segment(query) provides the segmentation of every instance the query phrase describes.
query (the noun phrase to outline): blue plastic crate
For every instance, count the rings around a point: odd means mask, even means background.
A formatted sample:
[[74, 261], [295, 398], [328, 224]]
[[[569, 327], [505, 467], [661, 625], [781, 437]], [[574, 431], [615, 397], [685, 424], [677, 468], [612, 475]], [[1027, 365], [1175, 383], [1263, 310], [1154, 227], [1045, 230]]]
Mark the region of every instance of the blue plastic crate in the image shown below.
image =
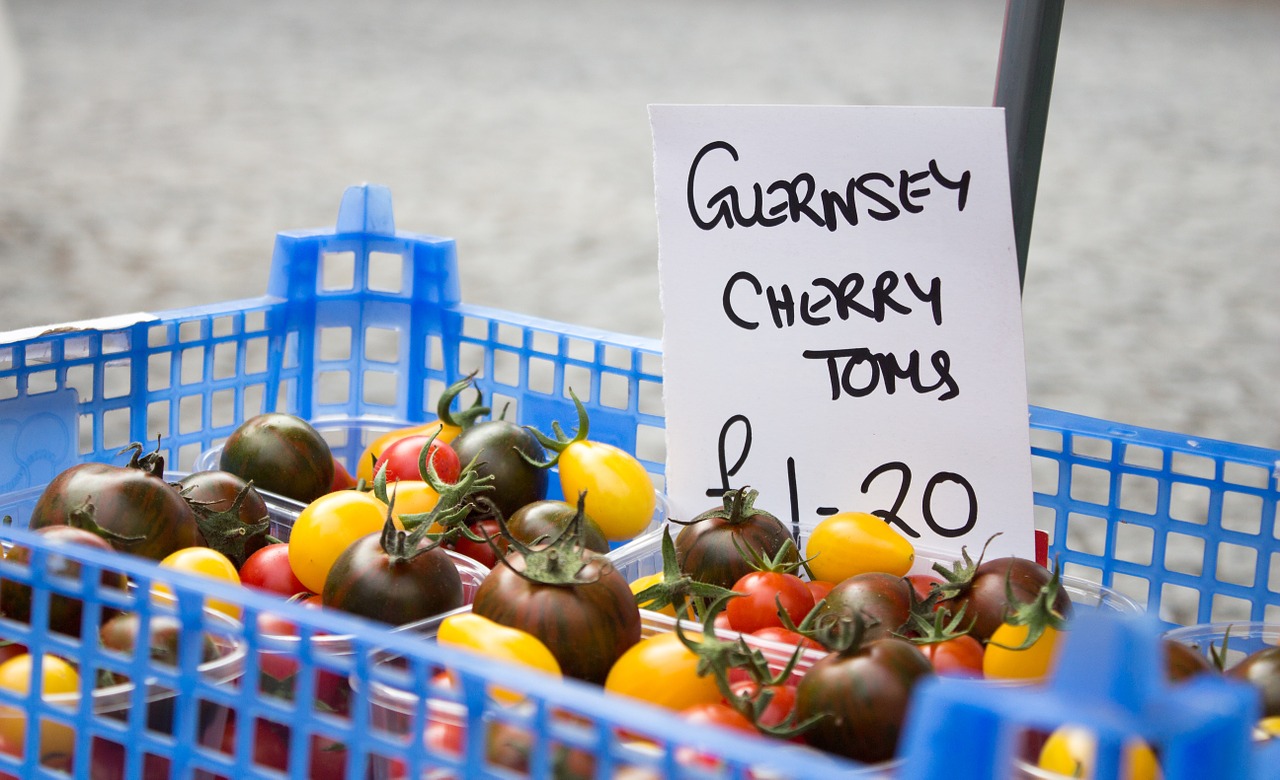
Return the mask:
[[[335, 229], [279, 233], [266, 295], [259, 298], [0, 335], [0, 495], [21, 526], [42, 486], [61, 469], [80, 461], [116, 462], [118, 450], [133, 441], [160, 441], [171, 469], [186, 470], [250, 415], [276, 409], [314, 420], [357, 418], [414, 421], [430, 418], [442, 389], [472, 370], [495, 409], [510, 403], [509, 418], [528, 423], [575, 420], [569, 387], [585, 401], [597, 436], [638, 454], [661, 488], [664, 457], [660, 343], [462, 303], [452, 240], [395, 231], [388, 190], [362, 185], [345, 192]], [[1038, 526], [1050, 533], [1051, 550], [1073, 574], [1104, 583], [1144, 603], [1164, 624], [1227, 620], [1280, 620], [1280, 545], [1276, 530], [1278, 453], [1034, 408], [1030, 412]], [[290, 741], [292, 767], [300, 766], [313, 732], [346, 740], [351, 773], [362, 772], [370, 753], [399, 754], [415, 770], [440, 766], [459, 776], [512, 776], [484, 763], [484, 733], [496, 721], [529, 734], [531, 774], [546, 777], [560, 746], [585, 750], [605, 777], [621, 764], [648, 766], [668, 776], [693, 776], [675, 762], [679, 746], [709, 751], [728, 762], [722, 776], [744, 777], [748, 767], [770, 769], [782, 777], [830, 777], [856, 766], [808, 751], [715, 733], [692, 735], [659, 712], [607, 699], [585, 685], [526, 683], [532, 705], [522, 710], [496, 707], [482, 696], [484, 685], [503, 677], [499, 671], [351, 617], [320, 615], [248, 593], [248, 626], [262, 609], [281, 612], [301, 625], [304, 638], [285, 649], [298, 663], [304, 692], [326, 671], [363, 681], [379, 674], [368, 660], [377, 649], [402, 654], [423, 686], [440, 667], [462, 672], [463, 690], [451, 694], [465, 713], [467, 737], [463, 756], [432, 759], [417, 740], [398, 740], [369, 727], [367, 711], [345, 719], [252, 694], [252, 686], [206, 686], [190, 667], [165, 678], [177, 689], [174, 737], [146, 736], [93, 714], [87, 706], [39, 714], [75, 724], [80, 747], [104, 733], [131, 747], [129, 768], [142, 769], [142, 748], [169, 759], [175, 769], [199, 766], [227, 776], [280, 776], [248, 769], [248, 729], [238, 731], [233, 759], [221, 759], [193, 745], [202, 701], [224, 707], [243, 719], [263, 717], [285, 724], [302, 738]], [[107, 663], [90, 643], [81, 645], [2, 621], [0, 634], [72, 654], [86, 669]], [[191, 580], [177, 590], [184, 620], [200, 625], [200, 595], [228, 595], [215, 586]], [[144, 583], [154, 572], [149, 563], [83, 553], [90, 566], [119, 568]], [[317, 632], [355, 634], [351, 654], [325, 654], [311, 638]], [[84, 584], [50, 581], [37, 566], [27, 574], [38, 593], [88, 592]], [[252, 680], [263, 639], [251, 628], [236, 633], [246, 649], [244, 679]], [[617, 735], [618, 728], [651, 734], [665, 750], [637, 751]], [[12, 540], [52, 553], [15, 528]], [[941, 767], [951, 755], [939, 749], [931, 759]], [[87, 778], [87, 762], [80, 760], [74, 774]], [[0, 770], [16, 771], [15, 763], [0, 759]]]

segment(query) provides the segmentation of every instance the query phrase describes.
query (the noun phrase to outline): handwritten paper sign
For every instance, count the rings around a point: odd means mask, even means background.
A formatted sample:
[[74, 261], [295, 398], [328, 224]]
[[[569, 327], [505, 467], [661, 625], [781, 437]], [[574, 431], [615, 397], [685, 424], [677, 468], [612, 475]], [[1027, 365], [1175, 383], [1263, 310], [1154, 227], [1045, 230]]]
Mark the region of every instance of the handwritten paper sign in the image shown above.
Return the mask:
[[1033, 555], [1032, 492], [1023, 337], [1003, 119], [999, 108], [651, 106], [664, 328], [664, 397], [667, 431], [667, 488], [672, 516], [684, 520], [719, 504], [723, 490], [748, 485], [761, 492], [757, 504], [789, 522], [808, 527], [836, 511], [876, 511], [925, 549], [957, 552], [963, 544], [975, 552], [997, 531], [987, 555]]

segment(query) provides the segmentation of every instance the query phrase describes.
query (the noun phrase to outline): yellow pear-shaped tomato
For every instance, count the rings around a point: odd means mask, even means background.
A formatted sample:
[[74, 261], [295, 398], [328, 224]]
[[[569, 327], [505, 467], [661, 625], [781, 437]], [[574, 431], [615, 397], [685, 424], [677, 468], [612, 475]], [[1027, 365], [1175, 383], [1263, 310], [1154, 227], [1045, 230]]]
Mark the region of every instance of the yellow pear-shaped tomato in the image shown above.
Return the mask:
[[[504, 662], [521, 665], [560, 678], [562, 673], [558, 662], [547, 646], [535, 636], [522, 630], [506, 626], [472, 612], [460, 612], [447, 617], [441, 622], [437, 634], [438, 644], [455, 647]], [[523, 696], [506, 689], [493, 689], [494, 698], [508, 703], [521, 700]]]
[[571, 443], [561, 454], [558, 461], [561, 486], [566, 499], [572, 504], [581, 493], [586, 493], [584, 512], [593, 519], [610, 542], [623, 541], [635, 537], [652, 522], [657, 499], [652, 479], [639, 460], [626, 451], [602, 442], [584, 440]]
[[822, 519], [811, 531], [806, 542], [805, 556], [814, 579], [838, 583], [854, 575], [870, 572], [881, 572], [899, 576], [907, 574], [914, 561], [914, 547], [908, 539], [878, 516], [863, 512], [842, 512]]

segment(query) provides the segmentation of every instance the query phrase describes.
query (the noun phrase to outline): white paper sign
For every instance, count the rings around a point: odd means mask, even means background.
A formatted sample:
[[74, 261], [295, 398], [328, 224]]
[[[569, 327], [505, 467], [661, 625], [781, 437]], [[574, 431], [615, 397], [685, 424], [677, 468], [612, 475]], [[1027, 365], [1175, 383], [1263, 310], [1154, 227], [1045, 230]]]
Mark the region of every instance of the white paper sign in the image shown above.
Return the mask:
[[1003, 111], [990, 108], [959, 108], [652, 105], [662, 306], [668, 481], [671, 517], [684, 520], [719, 504], [722, 490], [748, 485], [761, 492], [757, 504], [785, 520], [808, 527], [838, 510], [880, 513], [925, 550], [975, 552], [997, 531], [987, 555], [1033, 555], [1033, 512], [1025, 364]]

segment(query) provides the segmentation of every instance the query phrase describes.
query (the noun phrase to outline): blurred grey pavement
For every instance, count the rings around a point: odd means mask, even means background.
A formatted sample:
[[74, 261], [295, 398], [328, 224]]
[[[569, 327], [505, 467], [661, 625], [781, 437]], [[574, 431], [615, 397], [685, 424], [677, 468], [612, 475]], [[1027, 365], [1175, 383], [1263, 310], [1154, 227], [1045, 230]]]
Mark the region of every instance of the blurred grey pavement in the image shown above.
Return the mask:
[[[626, 333], [661, 335], [648, 103], [737, 103], [990, 105], [1005, 7], [1003, 0], [941, 0], [766, 2], [762, 0], [470, 2], [228, 0], [198, 4], [135, 0], [0, 0], [16, 55], [0, 59], [0, 331], [142, 310], [160, 310], [258, 296], [264, 291], [275, 231], [332, 225], [343, 188], [364, 181], [386, 184], [394, 195], [398, 228], [457, 238], [465, 300]], [[1033, 404], [1187, 434], [1280, 448], [1280, 2], [1253, 0], [1067, 0], [1024, 297], [1029, 393]], [[7, 135], [3, 124], [5, 81], [17, 83]]]

